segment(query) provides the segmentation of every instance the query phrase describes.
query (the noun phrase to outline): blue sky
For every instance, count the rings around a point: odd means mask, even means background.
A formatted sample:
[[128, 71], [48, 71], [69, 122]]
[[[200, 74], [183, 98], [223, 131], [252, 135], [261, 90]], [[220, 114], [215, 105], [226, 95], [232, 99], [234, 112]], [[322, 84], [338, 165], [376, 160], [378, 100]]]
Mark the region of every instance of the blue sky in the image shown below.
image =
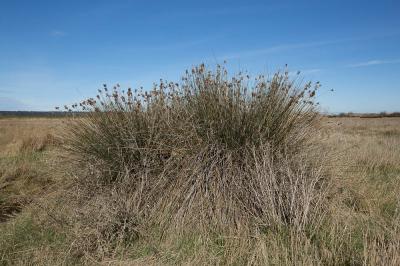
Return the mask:
[[302, 71], [304, 79], [322, 82], [323, 86], [319, 98], [324, 112], [363, 112], [400, 111], [400, 0], [342, 1], [217, 1], [160, 1], [40, 1], [0, 0], [0, 110], [51, 110], [57, 105], [68, 104], [89, 96], [94, 96], [103, 83], [112, 85], [118, 82], [124, 87], [149, 87], [161, 78], [177, 81], [187, 67], [203, 62], [211, 66], [226, 59], [231, 72], [246, 70], [254, 74], [261, 72], [270, 73], [288, 64], [291, 71]]

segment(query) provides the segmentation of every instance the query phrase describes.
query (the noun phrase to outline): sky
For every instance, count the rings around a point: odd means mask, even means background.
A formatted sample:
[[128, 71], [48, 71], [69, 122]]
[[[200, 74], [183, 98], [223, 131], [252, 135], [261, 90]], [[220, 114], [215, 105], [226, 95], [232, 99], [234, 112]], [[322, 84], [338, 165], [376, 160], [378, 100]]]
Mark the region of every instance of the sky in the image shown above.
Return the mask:
[[247, 71], [255, 75], [261, 73], [270, 74], [287, 66], [291, 72], [301, 71], [303, 80], [320, 81], [322, 86], [318, 99], [323, 113], [400, 111], [400, 0], [363, 1], [354, 0], [240, 1], [203, 0], [199, 1], [133, 1], [122, 0], [106, 1], [4, 0], [0, 0], [0, 110], [54, 110], [55, 106], [70, 104], [88, 97], [94, 96], [103, 83], [111, 85], [118, 83], [123, 87], [150, 87], [161, 78], [177, 82], [186, 69], [203, 62], [211, 67], [226, 60], [228, 69], [232, 72]]

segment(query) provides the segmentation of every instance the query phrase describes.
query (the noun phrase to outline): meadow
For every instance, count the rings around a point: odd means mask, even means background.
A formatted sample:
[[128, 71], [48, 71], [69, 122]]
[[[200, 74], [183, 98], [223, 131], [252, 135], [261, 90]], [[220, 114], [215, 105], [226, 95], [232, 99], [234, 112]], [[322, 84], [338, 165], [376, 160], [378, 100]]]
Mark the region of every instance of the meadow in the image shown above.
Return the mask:
[[[271, 101], [271, 87], [266, 91], [261, 90], [249, 102], [238, 93], [218, 95], [212, 90], [201, 91], [193, 101], [193, 90], [184, 96], [172, 95], [170, 104], [165, 104], [162, 88], [154, 93], [155, 99], [142, 95], [149, 103], [145, 109], [130, 109], [132, 93], [112, 95], [101, 100], [106, 109], [93, 112], [93, 116], [79, 118], [2, 118], [0, 124], [0, 265], [37, 265], [103, 264], [112, 265], [400, 265], [400, 118], [367, 118], [349, 117], [333, 118], [314, 116], [308, 106], [302, 106], [305, 116], [297, 116], [297, 103], [290, 100], [298, 94], [272, 94], [277, 100]], [[253, 108], [258, 108], [263, 99], [276, 105], [274, 109], [264, 111], [271, 116], [258, 117], [256, 111], [242, 127], [235, 128]], [[278, 150], [260, 143], [259, 139], [269, 139]], [[269, 123], [265, 128], [276, 130], [263, 131], [256, 126], [262, 122]], [[83, 104], [100, 108], [91, 98]], [[319, 125], [310, 133], [316, 118]], [[209, 76], [203, 85], [211, 86]], [[278, 118], [273, 115], [278, 111], [283, 111]], [[221, 106], [229, 109], [229, 117]], [[160, 115], [165, 123], [158, 123]]]

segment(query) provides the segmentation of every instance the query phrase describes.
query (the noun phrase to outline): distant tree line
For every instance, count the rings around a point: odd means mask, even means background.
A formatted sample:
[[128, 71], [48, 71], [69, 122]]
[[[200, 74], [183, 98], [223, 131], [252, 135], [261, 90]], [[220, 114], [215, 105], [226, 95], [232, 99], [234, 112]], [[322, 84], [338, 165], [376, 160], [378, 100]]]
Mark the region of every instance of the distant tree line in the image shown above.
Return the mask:
[[[85, 112], [73, 111], [74, 112], [66, 111], [0, 111], [0, 118], [11, 117], [42, 117], [51, 118], [64, 117], [74, 115], [81, 115]], [[343, 112], [338, 114], [328, 114], [327, 117], [350, 117], [371, 118], [394, 117], [400, 117], [400, 112], [391, 112], [369, 113], [361, 113], [347, 112]]]
[[79, 114], [79, 112], [74, 112], [54, 111], [0, 111], [0, 118], [11, 117], [40, 117], [53, 118], [70, 116], [72, 113], [75, 114]]
[[400, 112], [389, 112], [371, 113], [362, 113], [346, 112], [348, 113], [343, 112], [342, 113], [336, 114], [331, 114], [327, 116], [330, 117], [351, 117], [370, 118], [374, 118], [393, 117], [400, 117]]

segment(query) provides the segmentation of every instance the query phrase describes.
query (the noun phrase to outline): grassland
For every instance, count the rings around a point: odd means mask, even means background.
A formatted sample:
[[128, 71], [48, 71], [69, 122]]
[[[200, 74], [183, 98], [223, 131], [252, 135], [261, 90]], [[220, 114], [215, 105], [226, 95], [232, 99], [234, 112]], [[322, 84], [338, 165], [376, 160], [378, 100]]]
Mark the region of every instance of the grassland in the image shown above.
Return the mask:
[[[336, 216], [338, 226], [347, 226], [341, 236], [348, 239], [347, 254], [334, 254], [352, 257], [349, 264], [382, 265], [396, 265], [399, 261], [399, 236], [397, 214], [398, 208], [400, 176], [400, 118], [326, 118], [325, 123], [329, 126], [325, 133], [325, 144], [333, 148], [341, 166], [338, 172], [336, 183], [341, 194]], [[49, 210], [42, 207], [55, 199], [57, 191], [63, 189], [63, 173], [57, 172], [54, 165], [61, 162], [55, 159], [59, 154], [54, 136], [58, 135], [62, 119], [30, 119], [17, 118], [0, 120], [0, 141], [1, 145], [0, 172], [0, 211], [1, 217], [0, 232], [0, 254], [1, 264], [66, 264], [83, 262], [80, 257], [70, 251], [73, 239], [63, 227], [57, 224], [57, 218], [52, 216]], [[168, 247], [145, 243], [124, 251], [112, 258], [104, 258], [103, 262], [135, 264], [159, 263], [157, 256], [163, 257], [163, 263], [186, 263], [185, 256], [190, 257], [197, 247], [190, 238], [180, 243], [173, 243]], [[220, 247], [216, 243], [212, 252], [217, 252]]]
[[55, 264], [198, 265], [399, 265], [400, 233], [399, 229], [400, 118], [329, 118], [321, 116], [314, 100], [320, 84], [304, 83], [289, 76], [289, 72], [277, 73], [270, 79], [260, 75], [251, 80], [249, 75], [241, 73], [232, 77], [223, 66], [210, 71], [202, 64], [185, 73], [181, 84], [160, 82], [152, 91], [120, 90], [118, 85], [111, 89], [104, 85], [97, 96], [70, 106], [71, 116], [57, 119], [1, 119], [0, 202], [0, 262], [5, 265]]
[[44, 193], [54, 178], [47, 169], [50, 165], [49, 161], [48, 148], [55, 144], [54, 136], [60, 121], [56, 120], [35, 118], [36, 119], [13, 118], [15, 119], [1, 119], [0, 134], [0, 167], [1, 180], [0, 209], [0, 220], [6, 220], [8, 214], [20, 210], [24, 205], [28, 204], [36, 197]]

